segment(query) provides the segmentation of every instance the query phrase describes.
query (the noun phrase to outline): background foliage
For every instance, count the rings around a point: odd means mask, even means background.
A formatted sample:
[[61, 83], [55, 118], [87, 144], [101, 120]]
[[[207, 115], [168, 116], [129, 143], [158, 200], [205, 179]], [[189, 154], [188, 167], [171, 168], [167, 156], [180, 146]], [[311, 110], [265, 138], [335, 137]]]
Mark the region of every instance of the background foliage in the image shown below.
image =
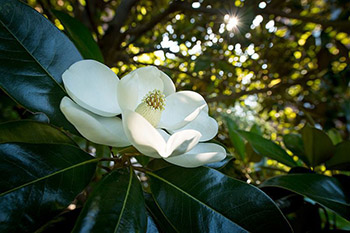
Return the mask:
[[[190, 189], [193, 184], [181, 185], [181, 178], [171, 174], [193, 175], [190, 170], [175, 168], [158, 161], [140, 157], [137, 161], [150, 169], [139, 174], [144, 189], [153, 194], [145, 197], [135, 175], [128, 169], [114, 171], [104, 176], [108, 162], [99, 166], [94, 176], [91, 167], [97, 160], [80, 150], [78, 146], [97, 157], [109, 157], [109, 148], [87, 142], [78, 136], [69, 123], [63, 121], [59, 109], [52, 108], [64, 95], [60, 74], [73, 62], [83, 57], [104, 62], [120, 77], [137, 68], [146, 65], [155, 65], [170, 76], [179, 90], [194, 90], [204, 96], [210, 106], [211, 114], [219, 121], [220, 129], [216, 141], [225, 145], [234, 159], [194, 171], [201, 175], [202, 191], [215, 189], [208, 180], [214, 176], [221, 179], [230, 188], [233, 182], [243, 189], [240, 193], [253, 192], [270, 206], [271, 216], [276, 219], [282, 217], [262, 191], [271, 197], [286, 216], [295, 232], [315, 232], [349, 229], [350, 209], [349, 198], [350, 138], [350, 2], [343, 0], [291, 0], [287, 1], [225, 0], [174, 1], [124, 0], [27, 0], [27, 4], [43, 15], [68, 36], [76, 48], [64, 39], [58, 30], [37, 14], [36, 18], [29, 13], [27, 18], [14, 14], [14, 21], [7, 24], [5, 4], [1, 4], [2, 20], [1, 28], [22, 36], [22, 26], [35, 19], [37, 33], [32, 33], [33, 37], [23, 41], [24, 47], [31, 49], [37, 41], [57, 52], [62, 47], [70, 55], [58, 62], [60, 66], [49, 64], [49, 58], [33, 52], [36, 60], [43, 65], [28, 69], [26, 61], [13, 65], [10, 59], [32, 59], [11, 52], [19, 44], [1, 48], [1, 73], [27, 76], [14, 84], [13, 79], [1, 79], [0, 118], [2, 122], [31, 119], [35, 121], [22, 121], [0, 125], [0, 149], [3, 154], [18, 150], [30, 156], [29, 152], [37, 150], [32, 144], [46, 144], [35, 154], [45, 154], [52, 146], [57, 151], [71, 150], [80, 159], [69, 164], [84, 164], [74, 172], [88, 174], [83, 181], [76, 180], [76, 190], [69, 191], [73, 197], [65, 197], [60, 204], [65, 207], [87, 184], [92, 176], [94, 180], [83, 193], [74, 200], [74, 210], [67, 209], [59, 215], [51, 213], [57, 220], [38, 222], [29, 228], [24, 221], [21, 229], [35, 229], [39, 232], [60, 229], [82, 232], [86, 229], [100, 229], [106, 220], [97, 215], [94, 226], [87, 226], [85, 221], [93, 205], [109, 206], [100, 197], [119, 196], [112, 205], [117, 209], [128, 210], [124, 219], [122, 213], [114, 213], [122, 230], [129, 231], [127, 222], [142, 230], [155, 228], [162, 232], [183, 232], [189, 227], [179, 221], [166, 199], [163, 195], [168, 194], [215, 219], [217, 223], [237, 230], [262, 231], [258, 228], [250, 229], [249, 221], [258, 222], [260, 218], [250, 216], [254, 209], [245, 213], [248, 223], [242, 222], [232, 213], [223, 218], [219, 203], [214, 197], [201, 195]], [[52, 95], [47, 102], [37, 97], [22, 94], [33, 85], [36, 75], [44, 75], [50, 84], [41, 90]], [[1, 183], [2, 201], [7, 202], [9, 187]], [[62, 170], [61, 179], [68, 176], [64, 162], [50, 172]], [[40, 26], [50, 29], [51, 38], [40, 37]], [[40, 173], [38, 187], [43, 179], [59, 179]], [[200, 225], [190, 224], [199, 232], [209, 231]], [[21, 195], [25, 192], [19, 184], [13, 195]], [[65, 127], [74, 141], [56, 127]], [[219, 213], [211, 215], [210, 206], [216, 206]], [[59, 41], [57, 48], [51, 47], [50, 39]], [[117, 189], [104, 190], [103, 185], [121, 187]], [[290, 230], [281, 219], [281, 229]], [[237, 195], [230, 198], [238, 202], [242, 201]], [[31, 137], [28, 129], [40, 136]], [[127, 194], [132, 196], [132, 204], [128, 203]], [[8, 175], [7, 170], [2, 170], [3, 177]], [[114, 224], [105, 229], [117, 229]], [[55, 127], [44, 124], [50, 121]], [[1, 33], [1, 43], [6, 35]], [[185, 208], [178, 215], [188, 212]], [[261, 188], [255, 189], [245, 183]], [[237, 25], [231, 20], [236, 17]], [[14, 156], [13, 161], [21, 160]]]

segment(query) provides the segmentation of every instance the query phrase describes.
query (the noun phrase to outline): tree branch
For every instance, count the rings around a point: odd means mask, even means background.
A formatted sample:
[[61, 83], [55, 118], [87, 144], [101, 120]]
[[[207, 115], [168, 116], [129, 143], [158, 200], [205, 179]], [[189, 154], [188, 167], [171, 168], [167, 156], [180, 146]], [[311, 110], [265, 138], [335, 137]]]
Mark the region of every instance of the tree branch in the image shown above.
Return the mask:
[[132, 37], [128, 44], [130, 44], [137, 40], [138, 38], [146, 32], [150, 30], [155, 26], [166, 18], [172, 13], [178, 11], [179, 5], [183, 4], [176, 1], [172, 2], [167, 9], [155, 16], [148, 22], [135, 28], [128, 30], [126, 33], [132, 36]]
[[125, 35], [121, 33], [120, 32], [121, 27], [124, 25], [128, 18], [130, 10], [131, 10], [134, 5], [139, 0], [122, 0], [120, 4], [116, 10], [115, 15], [113, 19], [110, 23], [109, 27], [106, 32], [105, 35], [101, 41], [101, 48], [107, 62], [108, 61], [112, 61], [115, 50], [118, 50], [122, 41], [125, 37]]

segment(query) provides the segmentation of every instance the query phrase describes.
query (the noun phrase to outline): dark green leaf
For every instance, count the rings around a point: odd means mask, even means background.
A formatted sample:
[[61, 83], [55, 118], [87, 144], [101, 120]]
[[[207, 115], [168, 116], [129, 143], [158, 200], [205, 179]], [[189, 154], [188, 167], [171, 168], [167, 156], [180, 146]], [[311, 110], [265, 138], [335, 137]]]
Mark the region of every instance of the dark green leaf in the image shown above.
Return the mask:
[[153, 198], [150, 194], [146, 194], [145, 197], [147, 211], [148, 211], [156, 223], [162, 231], [163, 232], [170, 233], [174, 233], [179, 232], [176, 228], [176, 227], [171, 224], [171, 223], [164, 214], [159, 208], [155, 202]]
[[305, 164], [309, 166], [310, 165], [308, 160], [305, 155], [304, 150], [304, 146], [302, 138], [302, 136], [298, 134], [288, 134], [283, 136], [283, 141], [285, 145], [293, 154], [298, 156]]
[[350, 169], [350, 141], [343, 141], [335, 147], [334, 156], [327, 161], [326, 160], [326, 165], [327, 169], [342, 170], [349, 171]]
[[71, 131], [77, 133], [74, 127], [69, 123], [59, 109], [60, 100], [66, 95], [62, 82], [61, 75], [70, 65], [79, 60], [81, 60], [81, 56], [70, 40], [44, 17], [32, 8], [17, 0], [0, 0], [0, 87], [9, 95], [20, 104], [32, 112], [41, 112], [45, 114], [49, 117], [51, 123], [58, 126], [62, 126]]
[[332, 142], [326, 133], [323, 132], [323, 131], [310, 126], [311, 125], [306, 125], [302, 130], [302, 139], [303, 139], [305, 155], [308, 160], [310, 165], [314, 167], [327, 160], [333, 155], [334, 149]]
[[81, 192], [90, 181], [94, 173], [96, 165], [96, 159], [76, 147], [68, 145], [44, 144], [39, 145], [22, 143], [9, 143], [7, 144], [0, 144], [0, 177], [3, 177], [0, 181], [0, 232], [32, 232], [39, 228], [65, 208], [73, 201], [77, 194]]
[[42, 143], [55, 144], [68, 144], [76, 146], [75, 142], [63, 132], [57, 128], [45, 123], [34, 121], [30, 121], [24, 120], [22, 121], [16, 121], [4, 123], [0, 124], [0, 143], [13, 142], [17, 142], [34, 143], [38, 144]]
[[132, 169], [130, 172], [126, 170], [115, 170], [104, 177], [91, 194], [83, 209], [73, 230], [73, 232], [122, 232], [120, 233], [129, 232], [146, 232], [147, 220], [144, 199], [140, 183]]
[[232, 179], [213, 169], [202, 167], [193, 169], [189, 169], [172, 166], [158, 171], [154, 173], [148, 172], [151, 183], [151, 190], [158, 205], [171, 223], [176, 227], [179, 232], [188, 232], [190, 228], [192, 232], [291, 232], [290, 226], [280, 211], [272, 200], [260, 190], [255, 187], [238, 180]]
[[245, 156], [245, 143], [241, 136], [238, 134], [237, 130], [239, 130], [239, 129], [236, 123], [231, 119], [227, 117], [226, 120], [228, 128], [229, 136], [231, 140], [231, 142], [233, 146], [242, 160], [244, 160]]
[[243, 131], [238, 131], [240, 135], [244, 137], [251, 145], [256, 153], [260, 154], [262, 156], [268, 157], [286, 165], [291, 167], [296, 166], [297, 166], [297, 163], [293, 160], [291, 156], [289, 156], [285, 150], [284, 150], [278, 145], [270, 140], [266, 139], [261, 136], [254, 133]]
[[159, 233], [158, 229], [155, 223], [152, 218], [148, 213], [147, 215], [147, 229], [146, 233]]
[[286, 189], [305, 196], [326, 207], [337, 213], [350, 221], [350, 197], [345, 194], [338, 180], [332, 177], [316, 174], [290, 174], [288, 175], [274, 177], [264, 182], [260, 187], [278, 187]]
[[80, 52], [85, 59], [93, 59], [104, 63], [103, 56], [97, 44], [93, 38], [90, 31], [86, 26], [76, 19], [65, 13], [60, 11], [53, 10], [54, 15], [58, 18], [64, 27], [64, 30]]

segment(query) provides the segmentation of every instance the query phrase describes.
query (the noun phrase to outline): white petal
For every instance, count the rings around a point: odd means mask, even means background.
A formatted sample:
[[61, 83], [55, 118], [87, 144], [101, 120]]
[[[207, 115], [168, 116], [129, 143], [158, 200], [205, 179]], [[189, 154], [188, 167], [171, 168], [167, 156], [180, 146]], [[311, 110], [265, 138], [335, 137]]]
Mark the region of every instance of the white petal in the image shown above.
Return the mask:
[[84, 109], [75, 103], [70, 99], [68, 97], [64, 97], [61, 101], [60, 108], [65, 116], [75, 127], [84, 137], [91, 141], [96, 143], [110, 146], [121, 147], [127, 146], [132, 144], [127, 140], [124, 132], [121, 119], [117, 117], [102, 117], [88, 111]]
[[192, 121], [186, 125], [184, 127], [174, 131], [174, 132], [178, 132], [182, 130], [186, 130], [191, 129], [198, 131], [202, 134], [202, 137], [200, 138], [200, 142], [206, 141], [210, 140], [215, 137], [215, 136], [218, 132], [218, 124], [216, 120], [214, 118], [210, 117], [206, 111], [201, 111], [197, 118]]
[[208, 112], [208, 107], [203, 97], [199, 94], [195, 92], [191, 91], [180, 91], [166, 97], [165, 105], [165, 109], [162, 113], [162, 116], [159, 124], [159, 128], [163, 128], [171, 130], [175, 130], [183, 127], [187, 124], [195, 119], [200, 113], [202, 111]]
[[199, 140], [201, 137], [201, 133], [195, 130], [183, 130], [171, 135], [167, 142], [166, 156], [164, 157], [168, 157], [180, 155], [185, 153], [189, 151], [195, 146], [198, 144]]
[[139, 114], [130, 110], [126, 109], [123, 113], [123, 124], [125, 133], [127, 137], [132, 144], [137, 150], [145, 155], [152, 157], [159, 158], [165, 154], [166, 143], [161, 134], [143, 117]]
[[156, 90], [154, 89], [160, 90], [162, 93], [164, 89], [163, 79], [160, 77], [161, 75], [160, 71], [156, 68], [152, 66], [145, 67], [139, 68], [133, 71], [121, 79], [118, 88], [118, 95], [119, 103], [122, 109], [126, 109], [135, 110], [137, 106], [141, 103], [143, 98], [151, 91]]
[[190, 151], [182, 155], [166, 158], [165, 160], [176, 165], [184, 167], [188, 167], [188, 168], [201, 166], [210, 163], [217, 162], [223, 160], [226, 156], [226, 152], [224, 148], [216, 144], [212, 143], [200, 143], [196, 146]]
[[170, 95], [174, 93], [175, 93], [175, 86], [173, 82], [168, 75], [167, 76], [164, 72], [160, 71], [159, 70], [160, 74], [160, 78], [162, 79], [164, 86], [163, 94], [166, 96]]
[[73, 100], [81, 106], [101, 116], [114, 116], [120, 114], [121, 110], [118, 103], [117, 94], [117, 88], [119, 80], [112, 70], [103, 64], [93, 60], [83, 60], [75, 63], [67, 70], [63, 73], [62, 78], [68, 94]]

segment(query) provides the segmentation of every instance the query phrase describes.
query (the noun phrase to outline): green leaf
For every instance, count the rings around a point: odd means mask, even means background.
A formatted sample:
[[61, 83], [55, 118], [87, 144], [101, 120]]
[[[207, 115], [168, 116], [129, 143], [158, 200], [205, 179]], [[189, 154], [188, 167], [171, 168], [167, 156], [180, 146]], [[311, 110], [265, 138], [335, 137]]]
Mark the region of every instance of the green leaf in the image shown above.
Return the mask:
[[292, 167], [297, 166], [297, 163], [293, 160], [291, 156], [289, 156], [285, 150], [284, 150], [278, 145], [272, 141], [264, 138], [261, 136], [254, 133], [239, 130], [239, 134], [242, 136], [250, 143], [256, 153], [260, 154], [262, 156], [268, 157], [286, 165]]
[[342, 216], [348, 220], [350, 220], [350, 200], [343, 190], [338, 180], [332, 177], [316, 174], [291, 174], [287, 175], [274, 177], [264, 182], [260, 187], [278, 187], [286, 189], [305, 196], [326, 207], [337, 213]]
[[262, 156], [255, 152], [250, 143], [249, 142], [245, 144], [246, 157], [248, 162], [252, 162], [256, 163], [261, 161], [262, 160]]
[[75, 129], [66, 119], [59, 109], [59, 105], [62, 98], [67, 95], [63, 86], [61, 75], [70, 65], [79, 60], [81, 60], [81, 56], [70, 40], [44, 17], [32, 8], [17, 0], [0, 0], [0, 7], [0, 87], [10, 96], [20, 104], [32, 112], [42, 112], [49, 118], [51, 123], [58, 126], [62, 126], [72, 132], [77, 133]]
[[307, 125], [301, 130], [304, 147], [305, 155], [308, 160], [310, 165], [314, 167], [327, 160], [332, 157], [334, 151], [334, 147], [328, 135], [321, 130], [315, 128], [308, 125]]
[[326, 165], [327, 169], [336, 170], [341, 170], [350, 171], [350, 141], [344, 141], [335, 146], [334, 156], [327, 161], [326, 160]]
[[6, 144], [0, 144], [0, 177], [3, 177], [0, 181], [0, 232], [33, 232], [59, 213], [69, 205], [74, 199], [86, 186], [90, 181], [95, 171], [96, 163], [98, 161], [91, 156], [76, 147], [68, 145], [44, 144], [39, 145], [22, 143], [8, 143]]
[[283, 136], [283, 141], [285, 145], [293, 154], [298, 156], [305, 164], [309, 166], [310, 165], [308, 160], [304, 152], [304, 146], [302, 138], [303, 137], [299, 134], [288, 134]]
[[193, 232], [291, 232], [291, 228], [283, 215], [272, 200], [267, 195], [257, 188], [239, 180], [232, 179], [213, 169], [204, 167], [189, 169], [172, 166], [158, 171], [154, 173], [147, 172], [150, 178], [151, 189], [157, 204], [166, 217], [176, 228], [178, 232], [188, 232], [189, 228]]
[[73, 42], [82, 55], [84, 59], [93, 59], [99, 61], [103, 63], [104, 61], [103, 56], [97, 44], [93, 38], [88, 28], [82, 23], [76, 19], [65, 13], [60, 11], [52, 10], [53, 13], [59, 20], [64, 27], [64, 31], [66, 32], [68, 36]]
[[147, 219], [144, 199], [140, 183], [132, 169], [131, 171], [123, 170], [116, 170], [110, 173], [103, 178], [91, 194], [82, 211], [72, 232], [122, 232], [146, 232], [147, 223]]
[[241, 136], [238, 134], [237, 130], [239, 130], [239, 129], [236, 123], [231, 119], [227, 117], [226, 116], [226, 120], [228, 128], [229, 136], [232, 144], [235, 149], [242, 160], [244, 160], [245, 156], [245, 143]]
[[262, 136], [263, 134], [260, 127], [256, 124], [253, 124], [253, 125], [250, 130], [251, 133], [254, 133], [259, 135]]
[[147, 218], [147, 229], [146, 233], [159, 233], [159, 231], [155, 223], [150, 215], [148, 213]]
[[145, 195], [146, 207], [148, 212], [152, 217], [156, 223], [162, 231], [163, 232], [170, 233], [174, 233], [179, 232], [171, 223], [160, 209], [155, 202], [155, 201], [152, 196], [153, 195], [147, 194]]
[[333, 144], [333, 145], [337, 145], [339, 143], [343, 141], [342, 137], [340, 133], [337, 129], [336, 129], [333, 128], [329, 130], [328, 129], [327, 134], [331, 140]]
[[45, 123], [35, 121], [25, 120], [20, 121], [14, 121], [0, 124], [0, 143], [15, 142], [35, 143], [38, 144], [42, 143], [55, 144], [67, 144], [77, 146], [75, 142], [63, 132], [57, 128]]

